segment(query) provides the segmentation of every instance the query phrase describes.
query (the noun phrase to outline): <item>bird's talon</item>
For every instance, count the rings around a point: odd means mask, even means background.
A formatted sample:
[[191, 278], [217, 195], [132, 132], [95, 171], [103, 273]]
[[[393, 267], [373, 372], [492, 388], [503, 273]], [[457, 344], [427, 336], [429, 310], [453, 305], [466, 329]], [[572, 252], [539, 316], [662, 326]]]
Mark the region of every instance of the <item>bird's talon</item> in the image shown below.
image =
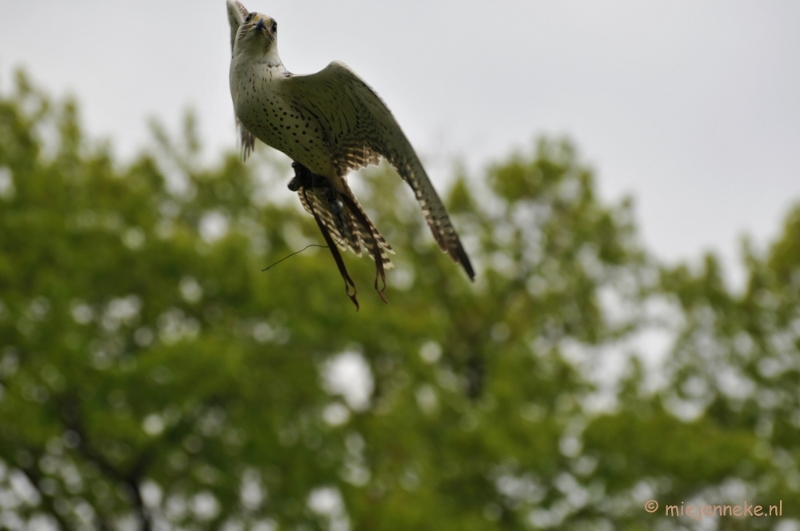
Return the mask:
[[291, 167], [295, 170], [295, 175], [288, 184], [289, 191], [297, 192], [302, 187], [309, 187], [312, 180], [312, 175], [309, 169], [297, 162], [293, 162]]

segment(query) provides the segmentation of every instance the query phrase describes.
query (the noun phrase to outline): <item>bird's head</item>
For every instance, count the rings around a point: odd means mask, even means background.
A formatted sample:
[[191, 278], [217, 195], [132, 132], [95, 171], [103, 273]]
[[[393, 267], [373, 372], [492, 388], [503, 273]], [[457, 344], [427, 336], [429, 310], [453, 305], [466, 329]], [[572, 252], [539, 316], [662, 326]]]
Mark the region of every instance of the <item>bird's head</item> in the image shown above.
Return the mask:
[[281, 64], [277, 51], [277, 22], [272, 18], [256, 12], [248, 12], [239, 28], [236, 38], [234, 54], [241, 53], [265, 59], [270, 63]]

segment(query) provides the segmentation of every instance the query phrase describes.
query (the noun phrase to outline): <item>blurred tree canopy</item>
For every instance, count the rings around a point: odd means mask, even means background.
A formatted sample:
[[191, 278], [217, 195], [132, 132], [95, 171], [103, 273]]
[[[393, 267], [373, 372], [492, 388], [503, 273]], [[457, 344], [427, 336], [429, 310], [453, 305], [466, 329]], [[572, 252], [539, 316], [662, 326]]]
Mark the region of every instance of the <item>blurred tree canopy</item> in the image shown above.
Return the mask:
[[[354, 178], [363, 203], [396, 251], [397, 270], [389, 273], [388, 307], [371, 291], [372, 263], [344, 254], [361, 292], [362, 310], [355, 313], [327, 249], [311, 249], [263, 273], [262, 268], [308, 243], [322, 243], [317, 228], [285, 187], [290, 175], [285, 157], [262, 153], [246, 166], [231, 152], [214, 165], [204, 164], [190, 115], [180, 136], [154, 126], [156, 145], [127, 165], [115, 161], [108, 146], [83, 137], [74, 101], [55, 102], [18, 73], [14, 88], [0, 96], [0, 527], [10, 529], [181, 529], [270, 530], [705, 529], [797, 529], [800, 449], [800, 208], [789, 215], [781, 238], [762, 251], [746, 244], [747, 289], [729, 289], [717, 258], [675, 267], [658, 264], [638, 243], [630, 201], [607, 205], [597, 195], [593, 174], [569, 142], [543, 139], [530, 151], [513, 154], [478, 177], [457, 176], [447, 201], [480, 275], [474, 286], [436, 247], [412, 197], [394, 173], [381, 166]], [[782, 503], [782, 517], [667, 517], [666, 504], [743, 504]], [[651, 498], [661, 505], [652, 515], [644, 507]]]

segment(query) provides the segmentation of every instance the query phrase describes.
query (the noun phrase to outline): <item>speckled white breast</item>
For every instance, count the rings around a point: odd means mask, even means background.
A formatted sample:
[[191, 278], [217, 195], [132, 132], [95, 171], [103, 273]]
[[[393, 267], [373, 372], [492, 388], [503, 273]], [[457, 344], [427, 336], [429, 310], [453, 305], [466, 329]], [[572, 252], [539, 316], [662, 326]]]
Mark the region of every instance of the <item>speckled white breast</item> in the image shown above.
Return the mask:
[[263, 64], [255, 64], [231, 74], [231, 90], [236, 114], [244, 126], [261, 141], [284, 153], [293, 160], [301, 163], [315, 173], [331, 177], [335, 175], [334, 167], [328, 142], [319, 123], [307, 112], [288, 103], [279, 93], [279, 85], [286, 74]]

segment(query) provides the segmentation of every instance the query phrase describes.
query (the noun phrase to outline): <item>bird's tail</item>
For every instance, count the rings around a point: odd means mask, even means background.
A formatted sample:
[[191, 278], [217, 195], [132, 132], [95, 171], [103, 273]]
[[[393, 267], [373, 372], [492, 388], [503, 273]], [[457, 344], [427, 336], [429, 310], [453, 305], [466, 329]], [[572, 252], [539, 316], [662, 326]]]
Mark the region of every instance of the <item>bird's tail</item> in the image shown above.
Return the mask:
[[[362, 255], [362, 249], [366, 250], [367, 254], [375, 260], [376, 249], [383, 263], [383, 268], [388, 270], [394, 267], [388, 255], [394, 251], [371, 221], [345, 183], [345, 191], [338, 193], [336, 198], [330, 197], [331, 188], [313, 188], [306, 194], [299, 194], [300, 199], [306, 211], [312, 214], [316, 213], [322, 223], [340, 248], [349, 250], [358, 256]], [[340, 198], [342, 202], [336, 203]]]

